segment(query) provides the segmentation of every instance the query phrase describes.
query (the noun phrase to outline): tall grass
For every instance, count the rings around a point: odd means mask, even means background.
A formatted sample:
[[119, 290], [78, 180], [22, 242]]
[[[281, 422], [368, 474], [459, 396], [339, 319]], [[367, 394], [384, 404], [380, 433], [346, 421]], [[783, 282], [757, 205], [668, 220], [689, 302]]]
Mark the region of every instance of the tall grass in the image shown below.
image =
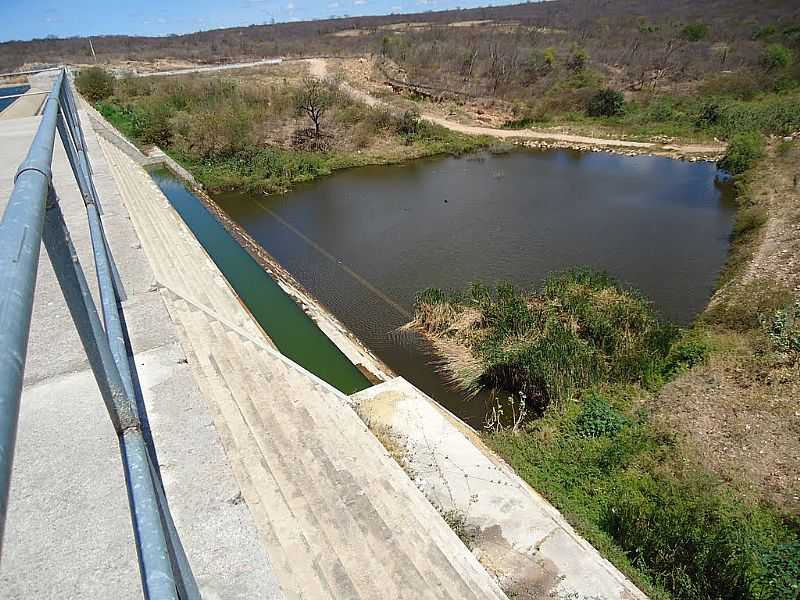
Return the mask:
[[[542, 410], [553, 402], [560, 403], [586, 388], [599, 383], [611, 381], [652, 385], [661, 379], [665, 371], [671, 369], [672, 348], [679, 335], [678, 329], [658, 318], [647, 301], [637, 294], [621, 287], [607, 275], [586, 269], [579, 269], [551, 276], [536, 293], [523, 292], [508, 284], [500, 284], [494, 290], [477, 283], [465, 292], [449, 293], [431, 289], [418, 294], [416, 304], [416, 323], [433, 336], [451, 339], [468, 348], [481, 367], [481, 375], [459, 383], [468, 391], [476, 392], [483, 388], [497, 388], [524, 393], [532, 404]], [[467, 320], [462, 318], [469, 310], [473, 316]], [[459, 368], [453, 367], [450, 371], [458, 375]], [[452, 353], [447, 359], [455, 360], [456, 356]]]

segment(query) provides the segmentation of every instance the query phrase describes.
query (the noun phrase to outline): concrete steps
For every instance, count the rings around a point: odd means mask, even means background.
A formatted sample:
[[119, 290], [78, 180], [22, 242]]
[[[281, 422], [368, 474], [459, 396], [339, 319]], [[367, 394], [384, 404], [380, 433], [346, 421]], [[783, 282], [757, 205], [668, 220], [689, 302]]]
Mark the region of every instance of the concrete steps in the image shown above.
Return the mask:
[[224, 321], [230, 323], [256, 337], [266, 337], [244, 307], [216, 266], [146, 172], [138, 166], [120, 150], [108, 142], [101, 141], [101, 146], [109, 164], [114, 178], [121, 190], [133, 222], [157, 279], [158, 283], [214, 314]]
[[502, 591], [348, 405], [347, 398], [279, 353], [243, 309], [222, 276], [146, 174], [115, 147], [102, 144], [149, 260], [165, 290], [161, 291], [181, 337], [187, 359], [208, 402], [216, 428], [255, 521], [285, 597], [315, 599], [336, 598], [479, 599], [505, 598]]
[[224, 422], [223, 442], [232, 446], [231, 460], [238, 463], [237, 476], [243, 484], [244, 496], [256, 516], [268, 552], [285, 595], [290, 598], [503, 598], [502, 592], [338, 394], [271, 349], [236, 332], [184, 300], [176, 298], [169, 304], [193, 351], [193, 362], [202, 372], [204, 386], [214, 397], [217, 418]]

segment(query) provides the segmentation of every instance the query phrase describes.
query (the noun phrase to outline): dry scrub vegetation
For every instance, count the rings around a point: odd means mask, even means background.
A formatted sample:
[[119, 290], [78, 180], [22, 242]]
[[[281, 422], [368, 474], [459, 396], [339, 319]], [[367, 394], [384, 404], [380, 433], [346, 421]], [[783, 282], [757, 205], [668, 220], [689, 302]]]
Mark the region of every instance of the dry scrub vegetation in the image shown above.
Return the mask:
[[78, 88], [85, 97], [94, 102], [99, 111], [129, 138], [143, 146], [157, 145], [184, 165], [205, 186], [212, 190], [238, 188], [270, 193], [284, 191], [294, 183], [313, 179], [344, 167], [393, 162], [440, 153], [458, 154], [489, 145], [489, 140], [462, 135], [422, 121], [417, 113], [394, 111], [386, 107], [370, 107], [342, 92], [335, 80], [320, 81], [295, 70], [293, 76], [263, 75], [253, 72], [235, 76], [203, 75], [150, 78], [125, 77], [117, 78], [98, 68], [82, 69], [77, 79]]

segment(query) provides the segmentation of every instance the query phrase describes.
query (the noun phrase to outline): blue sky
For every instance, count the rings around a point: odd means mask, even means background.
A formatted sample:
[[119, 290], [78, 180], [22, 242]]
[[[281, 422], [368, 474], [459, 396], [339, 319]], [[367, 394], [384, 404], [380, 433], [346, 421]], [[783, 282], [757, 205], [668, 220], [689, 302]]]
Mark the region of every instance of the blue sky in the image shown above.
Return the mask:
[[332, 16], [404, 13], [513, 3], [509, 0], [230, 0], [0, 0], [0, 41], [42, 38], [51, 35], [61, 37], [109, 34], [162, 35], [242, 25], [313, 19]]

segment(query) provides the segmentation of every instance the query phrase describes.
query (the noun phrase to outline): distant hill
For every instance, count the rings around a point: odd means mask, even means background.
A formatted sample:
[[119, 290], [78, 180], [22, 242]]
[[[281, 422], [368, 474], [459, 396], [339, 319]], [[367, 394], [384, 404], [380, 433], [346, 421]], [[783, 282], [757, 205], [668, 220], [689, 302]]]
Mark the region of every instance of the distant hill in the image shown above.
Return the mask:
[[[104, 36], [91, 38], [99, 62], [169, 58], [206, 62], [223, 62], [260, 57], [332, 54], [347, 55], [380, 52], [386, 36], [404, 35], [403, 23], [434, 31], [455, 24], [491, 25], [499, 37], [518, 34], [521, 29], [556, 38], [553, 42], [620, 48], [624, 51], [625, 44], [649, 32], [650, 37], [669, 38], [688, 24], [701, 23], [708, 28], [707, 39], [716, 44], [750, 40], [760, 29], [776, 25], [787, 26], [800, 21], [800, 4], [794, 1], [713, 0], [700, 2], [683, 0], [554, 0], [507, 6], [383, 16], [374, 16], [231, 28], [162, 37]], [[35, 63], [86, 63], [92, 60], [87, 39], [77, 37], [66, 39], [40, 39], [29, 41], [13, 41], [0, 44], [0, 70], [7, 71]], [[510, 25], [505, 29], [496, 26], [504, 23]]]

